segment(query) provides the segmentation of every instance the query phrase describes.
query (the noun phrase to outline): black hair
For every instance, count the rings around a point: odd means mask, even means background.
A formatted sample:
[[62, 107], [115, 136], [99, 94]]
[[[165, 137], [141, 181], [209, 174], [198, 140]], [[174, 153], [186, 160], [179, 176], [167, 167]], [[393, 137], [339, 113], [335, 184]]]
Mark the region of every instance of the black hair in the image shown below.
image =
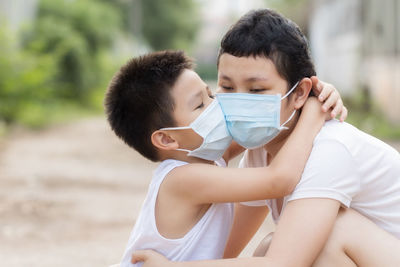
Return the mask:
[[224, 36], [221, 42], [218, 58], [218, 62], [221, 55], [225, 53], [238, 57], [263, 56], [272, 60], [278, 72], [288, 83], [288, 88], [291, 88], [298, 81], [305, 77], [310, 77], [316, 74], [309, 50], [307, 39], [296, 24], [273, 10], [265, 9], [256, 10], [250, 11], [239, 19]]
[[174, 101], [170, 93], [173, 86], [184, 69], [192, 69], [192, 60], [185, 55], [182, 51], [161, 51], [147, 54], [130, 60], [115, 74], [108, 88], [105, 98], [105, 108], [108, 121], [113, 131], [127, 144], [136, 150], [145, 157], [153, 161], [159, 161], [157, 150], [153, 145], [151, 141], [151, 135], [154, 131], [164, 127], [171, 127], [175, 126], [175, 121], [172, 114], [174, 107]]

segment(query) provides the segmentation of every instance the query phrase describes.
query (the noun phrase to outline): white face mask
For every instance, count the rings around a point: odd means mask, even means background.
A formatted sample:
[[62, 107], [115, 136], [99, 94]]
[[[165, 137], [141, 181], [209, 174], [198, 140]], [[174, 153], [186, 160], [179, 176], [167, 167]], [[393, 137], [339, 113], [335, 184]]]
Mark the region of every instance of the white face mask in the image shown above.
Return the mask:
[[179, 127], [173, 127], [163, 128], [159, 130], [173, 130], [192, 129], [203, 138], [203, 143], [197, 148], [193, 150], [189, 150], [180, 148], [176, 150], [188, 152], [188, 156], [191, 156], [213, 161], [220, 159], [226, 150], [232, 142], [232, 138], [229, 133], [226, 125], [224, 115], [217, 100], [214, 100], [189, 126]]

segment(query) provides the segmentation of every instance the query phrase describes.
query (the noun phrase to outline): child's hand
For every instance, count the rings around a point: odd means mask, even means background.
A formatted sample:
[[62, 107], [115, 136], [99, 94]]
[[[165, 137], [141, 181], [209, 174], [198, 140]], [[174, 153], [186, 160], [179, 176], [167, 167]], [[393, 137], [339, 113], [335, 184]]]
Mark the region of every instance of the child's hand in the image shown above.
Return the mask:
[[322, 109], [325, 113], [326, 112], [331, 109], [332, 109], [330, 113], [331, 118], [335, 118], [336, 116], [340, 114], [340, 121], [344, 121], [347, 117], [348, 112], [346, 107], [343, 104], [343, 102], [339, 93], [333, 85], [320, 81], [316, 76], [312, 76], [311, 79], [313, 83], [313, 87], [312, 89], [314, 93], [318, 98], [318, 99], [322, 104], [323, 102]]
[[134, 264], [139, 262], [143, 262], [143, 263], [142, 267], [159, 267], [161, 266], [166, 267], [170, 267], [174, 266], [173, 262], [167, 261], [169, 260], [160, 254], [152, 250], [141, 250], [139, 251], [135, 251], [133, 255], [132, 254], [131, 262]]
[[325, 121], [331, 120], [332, 118], [330, 113], [328, 112], [326, 112], [321, 109], [322, 105], [316, 97], [308, 97], [308, 98], [304, 105], [302, 109], [302, 114], [307, 114], [308, 117], [311, 116], [316, 119], [322, 120], [323, 117]]

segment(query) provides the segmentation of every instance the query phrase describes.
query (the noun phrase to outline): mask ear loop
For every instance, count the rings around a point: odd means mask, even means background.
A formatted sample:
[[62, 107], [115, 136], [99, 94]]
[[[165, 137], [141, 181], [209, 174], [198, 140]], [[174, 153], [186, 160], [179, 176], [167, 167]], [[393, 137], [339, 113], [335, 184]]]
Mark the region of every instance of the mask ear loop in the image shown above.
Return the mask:
[[180, 127], [169, 127], [158, 129], [161, 130], [178, 130], [191, 129], [191, 127], [189, 126], [184, 126]]
[[[292, 119], [296, 112], [296, 110], [293, 111], [293, 112], [287, 120], [281, 125], [280, 130], [285, 129], [285, 130], [289, 128], [284, 126], [285, 125]], [[293, 92], [299, 83], [301, 81], [297, 81], [299, 82], [296, 82], [294, 86], [281, 98], [281, 100], [285, 99], [287, 96]]]
[[[189, 126], [184, 126], [180, 127], [170, 127], [162, 128], [159, 130], [180, 130], [191, 129], [191, 127]], [[187, 153], [193, 152], [191, 150], [180, 148], [175, 149], [178, 151], [188, 152]]]
[[180, 151], [181, 151], [189, 153], [192, 152], [191, 150], [178, 148], [178, 149], [175, 150]]
[[292, 119], [295, 114], [297, 110], [294, 110], [293, 112], [287, 120], [281, 125], [280, 129], [286, 129], [284, 130], [289, 129], [288, 127], [284, 126], [286, 124]]
[[301, 81], [297, 81], [299, 82], [296, 82], [294, 86], [281, 98], [281, 100], [285, 99], [288, 95], [292, 93], [299, 83]]

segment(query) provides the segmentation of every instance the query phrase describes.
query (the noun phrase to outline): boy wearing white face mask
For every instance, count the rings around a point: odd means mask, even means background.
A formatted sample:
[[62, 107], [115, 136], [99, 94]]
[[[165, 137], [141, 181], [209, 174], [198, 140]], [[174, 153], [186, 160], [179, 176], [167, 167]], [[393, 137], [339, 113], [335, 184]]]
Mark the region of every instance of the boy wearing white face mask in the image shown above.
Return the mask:
[[321, 110], [321, 106], [316, 99], [311, 99], [304, 108], [302, 116], [292, 135], [270, 166], [261, 168], [236, 169], [224, 168], [229, 159], [236, 155], [235, 149], [229, 149], [232, 139], [226, 126], [224, 115], [218, 102], [213, 99], [207, 86], [192, 69], [192, 62], [181, 52], [166, 52], [152, 53], [129, 61], [114, 77], [109, 87], [105, 101], [105, 105], [109, 123], [116, 134], [126, 143], [150, 160], [162, 162], [155, 171], [147, 195], [125, 251], [121, 266], [135, 266], [130, 263], [132, 252], [141, 249], [154, 249], [172, 260], [180, 261], [222, 258], [233, 218], [233, 209], [232, 202], [246, 201], [285, 196], [293, 190], [300, 177], [312, 146], [313, 139], [324, 123], [326, 115]]

